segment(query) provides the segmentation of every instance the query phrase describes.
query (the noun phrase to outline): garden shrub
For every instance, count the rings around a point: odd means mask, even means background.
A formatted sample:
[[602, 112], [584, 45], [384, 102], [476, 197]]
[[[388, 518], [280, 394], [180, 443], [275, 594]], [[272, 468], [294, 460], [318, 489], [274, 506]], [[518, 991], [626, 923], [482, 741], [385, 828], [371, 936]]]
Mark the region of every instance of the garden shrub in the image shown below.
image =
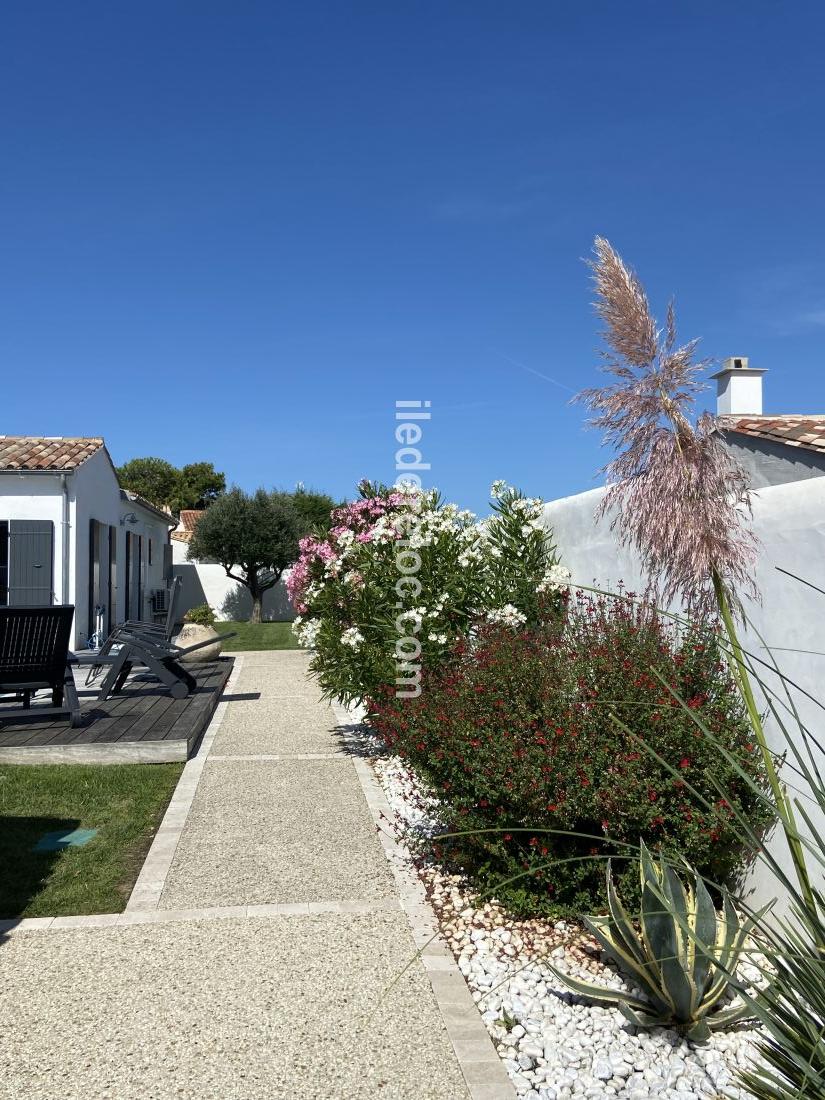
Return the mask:
[[[473, 645], [459, 644], [451, 661], [426, 673], [419, 699], [402, 700], [386, 690], [370, 702], [373, 725], [389, 748], [405, 757], [442, 800], [449, 831], [477, 832], [442, 840], [437, 855], [456, 861], [516, 912], [577, 913], [603, 900], [605, 854], [622, 855], [621, 842], [682, 855], [708, 880], [722, 884], [738, 868], [743, 855], [733, 814], [742, 813], [757, 829], [767, 818], [758, 797], [665, 687], [657, 673], [759, 785], [763, 783], [762, 765], [737, 695], [709, 629], [677, 629], [648, 609], [623, 598], [588, 598], [572, 597], [564, 623], [517, 631], [492, 624], [484, 628]], [[622, 891], [631, 900], [638, 887], [636, 865], [615, 860]], [[643, 741], [677, 771], [677, 776], [647, 752]]]
[[186, 623], [213, 626], [216, 620], [216, 615], [213, 609], [205, 603], [191, 608], [184, 614], [183, 621]]
[[493, 514], [480, 524], [472, 513], [441, 501], [437, 492], [382, 487], [363, 482], [360, 499], [333, 511], [330, 532], [301, 539], [301, 554], [287, 582], [290, 597], [299, 615], [293, 625], [300, 644], [315, 650], [311, 666], [325, 694], [347, 703], [375, 695], [386, 685], [395, 685], [401, 661], [417, 662], [422, 668], [437, 667], [450, 653], [457, 640], [466, 636], [479, 617], [516, 625], [536, 623], [540, 607], [561, 609], [560, 584], [570, 576], [559, 564], [550, 533], [543, 527], [543, 503], [497, 481], [493, 487]]

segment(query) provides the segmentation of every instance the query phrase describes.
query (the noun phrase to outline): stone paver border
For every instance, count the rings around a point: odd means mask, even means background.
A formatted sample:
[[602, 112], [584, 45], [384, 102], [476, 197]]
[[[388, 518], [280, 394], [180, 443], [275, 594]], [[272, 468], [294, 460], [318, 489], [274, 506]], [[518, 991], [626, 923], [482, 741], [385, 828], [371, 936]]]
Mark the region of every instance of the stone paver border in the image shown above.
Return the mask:
[[209, 757], [209, 763], [222, 762], [265, 762], [289, 760], [345, 760], [349, 758], [340, 751], [332, 753], [308, 753], [286, 754], [214, 754]]
[[164, 910], [160, 909], [93, 915], [10, 919], [0, 920], [0, 934], [6, 935], [21, 932], [44, 931], [104, 927], [116, 927], [197, 920], [218, 920], [232, 918], [263, 918], [293, 916], [303, 917], [318, 914], [350, 915], [372, 913], [382, 911], [400, 911], [403, 907], [397, 897], [374, 900], [353, 900], [300, 903], [275, 903]]
[[[517, 1093], [507, 1074], [454, 957], [438, 932], [436, 917], [420, 879], [406, 863], [402, 846], [383, 824], [391, 819], [392, 812], [379, 782], [366, 758], [356, 752], [351, 757], [383, 849], [391, 867], [399, 893], [401, 906], [408, 918], [416, 948], [431, 984], [436, 1001], [472, 1100], [515, 1100]], [[340, 726], [347, 730], [362, 723], [363, 715], [333, 702], [333, 709]], [[352, 734], [345, 733], [343, 741], [358, 750], [358, 739]]]

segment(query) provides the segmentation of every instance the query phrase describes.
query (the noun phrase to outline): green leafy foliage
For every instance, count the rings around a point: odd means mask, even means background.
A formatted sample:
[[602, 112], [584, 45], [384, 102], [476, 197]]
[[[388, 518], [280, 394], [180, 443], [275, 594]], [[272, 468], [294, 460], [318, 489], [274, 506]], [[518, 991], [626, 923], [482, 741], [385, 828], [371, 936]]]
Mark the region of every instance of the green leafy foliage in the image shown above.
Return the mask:
[[171, 505], [176, 496], [180, 473], [172, 464], [162, 458], [152, 457], [131, 459], [116, 470], [121, 487], [136, 493], [156, 506]]
[[[676, 628], [649, 609], [625, 599], [589, 598], [572, 598], [561, 626], [556, 618], [516, 631], [492, 624], [480, 630], [473, 643], [455, 647], [450, 661], [424, 671], [420, 698], [403, 700], [390, 688], [377, 693], [370, 702], [372, 723], [389, 748], [405, 757], [441, 800], [449, 836], [439, 841], [438, 854], [467, 870], [480, 888], [493, 892], [515, 912], [574, 915], [604, 899], [603, 859], [644, 841], [652, 848], [687, 858], [707, 878], [722, 883], [738, 870], [745, 850], [735, 824], [741, 815], [758, 831], [771, 819], [763, 801], [764, 771], [739, 699], [710, 630]], [[638, 896], [638, 876], [618, 866], [624, 892], [631, 898]], [[715, 744], [702, 735], [694, 716], [714, 731]]]
[[164, 459], [155, 457], [142, 457], [131, 460], [116, 469], [119, 481], [122, 487], [136, 493], [157, 506], [168, 506], [175, 512], [185, 509], [204, 509], [216, 500], [226, 489], [225, 474], [215, 470], [213, 464], [205, 461], [188, 464], [179, 469]]
[[192, 607], [188, 610], [184, 617], [184, 622], [195, 624], [213, 626], [216, 620], [216, 616], [212, 608], [207, 604], [203, 604]]
[[753, 1014], [747, 1002], [721, 1011], [718, 1006], [734, 986], [735, 973], [744, 945], [758, 918], [752, 917], [741, 923], [726, 891], [722, 891], [722, 911], [718, 914], [704, 881], [693, 872], [687, 887], [668, 860], [654, 861], [642, 841], [639, 865], [641, 905], [637, 931], [618, 895], [609, 862], [606, 881], [608, 915], [585, 917], [583, 921], [610, 959], [640, 992], [641, 996], [580, 981], [554, 968], [554, 972], [572, 991], [602, 1003], [617, 1004], [630, 1023], [639, 1027], [663, 1026], [677, 1029], [695, 1042], [707, 1041], [711, 1032], [735, 1023]]
[[298, 522], [289, 494], [259, 490], [250, 495], [234, 487], [215, 501], [199, 520], [188, 547], [187, 555], [190, 560], [213, 560], [222, 564], [227, 575], [248, 588], [253, 601], [252, 622], [261, 622], [262, 595], [277, 583], [283, 571], [297, 558], [299, 531]]
[[298, 617], [294, 626], [300, 643], [315, 650], [312, 666], [326, 695], [348, 702], [373, 696], [387, 685], [416, 688], [420, 667], [437, 667], [448, 655], [457, 639], [466, 637], [479, 619], [490, 617], [514, 627], [535, 620], [539, 606], [560, 607], [559, 585], [570, 575], [559, 566], [551, 533], [543, 526], [543, 503], [496, 482], [493, 517], [480, 524], [471, 512], [442, 501], [436, 491], [402, 491], [363, 482], [359, 500], [335, 509], [329, 534], [301, 539], [301, 555], [287, 583]]
[[303, 536], [311, 532], [318, 533], [327, 533], [331, 525], [331, 514], [337, 503], [327, 494], [299, 486], [291, 495], [292, 504], [296, 512], [300, 535]]
[[215, 470], [213, 464], [208, 462], [197, 462], [183, 466], [179, 473], [178, 482], [172, 504], [173, 510], [178, 511], [185, 509], [205, 509], [217, 499], [226, 490], [226, 479], [223, 473]]
[[[764, 1031], [756, 1047], [761, 1060], [740, 1074], [740, 1082], [757, 1100], [795, 1100], [800, 1097], [821, 1100], [825, 1095], [825, 958], [822, 947], [825, 942], [825, 899], [818, 893], [814, 907], [794, 905], [791, 919], [778, 922], [768, 929], [768, 956], [772, 971], [769, 983], [756, 997], [755, 1006]], [[820, 838], [816, 844], [818, 854], [813, 861], [821, 864], [825, 859], [825, 846]]]

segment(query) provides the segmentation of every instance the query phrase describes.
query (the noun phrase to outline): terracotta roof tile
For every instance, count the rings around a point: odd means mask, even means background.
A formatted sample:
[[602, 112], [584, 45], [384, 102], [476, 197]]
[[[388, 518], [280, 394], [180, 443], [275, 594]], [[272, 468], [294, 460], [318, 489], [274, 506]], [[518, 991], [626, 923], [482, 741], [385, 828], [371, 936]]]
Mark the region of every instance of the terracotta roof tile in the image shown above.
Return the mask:
[[196, 526], [198, 521], [203, 514], [204, 509], [185, 509], [180, 511], [180, 522], [186, 531], [193, 532]]
[[18, 470], [22, 471], [39, 470], [58, 471], [75, 469], [104, 446], [104, 440], [100, 438], [24, 437], [9, 436], [0, 436], [0, 470]]
[[180, 512], [178, 528], [172, 532], [171, 538], [181, 542], [189, 542], [193, 534], [198, 521], [203, 514], [203, 510], [191, 509], [185, 509]]
[[806, 415], [752, 416], [741, 417], [732, 415], [717, 416], [717, 424], [722, 431], [731, 432], [811, 450], [825, 454], [825, 414]]

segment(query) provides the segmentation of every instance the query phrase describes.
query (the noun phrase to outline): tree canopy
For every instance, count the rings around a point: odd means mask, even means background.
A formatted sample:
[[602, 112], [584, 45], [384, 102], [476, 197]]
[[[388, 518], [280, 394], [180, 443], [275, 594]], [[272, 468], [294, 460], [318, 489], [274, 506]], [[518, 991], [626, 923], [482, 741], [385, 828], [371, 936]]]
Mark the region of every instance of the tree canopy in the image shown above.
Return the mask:
[[116, 469], [117, 475], [122, 487], [137, 493], [158, 506], [166, 505], [176, 512], [186, 509], [204, 509], [215, 501], [226, 489], [225, 474], [215, 470], [213, 463], [202, 461], [185, 465], [179, 469], [164, 459], [155, 457], [142, 457], [133, 459]]
[[228, 576], [246, 587], [252, 598], [252, 622], [261, 622], [263, 594], [279, 582], [284, 569], [298, 560], [298, 539], [313, 530], [329, 526], [331, 510], [336, 503], [326, 494], [300, 489], [293, 493], [260, 489], [250, 495], [234, 487], [217, 497], [199, 520], [188, 547], [187, 557], [191, 560], [212, 560], [220, 563]]
[[157, 506], [171, 505], [179, 483], [180, 471], [164, 459], [155, 457], [133, 458], [115, 470], [122, 487], [138, 494]]
[[297, 515], [300, 538], [313, 531], [318, 530], [324, 532], [329, 530], [331, 519], [330, 513], [338, 504], [327, 494], [299, 486], [290, 496], [292, 503]]
[[215, 470], [212, 463], [203, 461], [184, 465], [180, 471], [176, 500], [177, 509], [204, 509], [214, 502], [226, 489], [225, 474]]
[[224, 568], [227, 575], [249, 589], [253, 604], [252, 621], [260, 623], [263, 593], [277, 584], [284, 569], [297, 559], [299, 531], [297, 515], [288, 495], [259, 489], [249, 496], [237, 487], [217, 498], [199, 520], [189, 545], [187, 555], [190, 560], [209, 559], [218, 561]]

